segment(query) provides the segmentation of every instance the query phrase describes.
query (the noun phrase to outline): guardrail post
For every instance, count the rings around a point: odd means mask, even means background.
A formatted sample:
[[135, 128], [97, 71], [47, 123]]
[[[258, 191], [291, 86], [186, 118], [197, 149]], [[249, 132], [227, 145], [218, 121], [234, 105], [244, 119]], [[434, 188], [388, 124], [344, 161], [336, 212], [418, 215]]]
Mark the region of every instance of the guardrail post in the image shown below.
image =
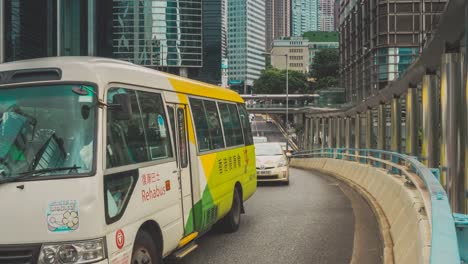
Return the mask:
[[321, 148], [324, 149], [325, 147], [325, 143], [327, 139], [326, 132], [325, 134], [326, 130], [326, 120], [323, 116], [321, 119], [321, 131], [322, 129], [321, 134], [322, 134], [321, 137]]
[[343, 127], [341, 125], [341, 117], [336, 117], [335, 120], [336, 125], [335, 130], [336, 144], [336, 148], [341, 148], [342, 146], [342, 138], [341, 136]]
[[314, 118], [310, 118], [309, 121], [309, 141], [308, 139], [309, 145], [309, 150], [313, 150], [314, 148]]
[[328, 120], [328, 148], [333, 148], [335, 147], [334, 136], [335, 138], [334, 129], [334, 119], [333, 117], [329, 117]]
[[417, 142], [418, 138], [417, 123], [417, 109], [418, 105], [417, 96], [417, 89], [416, 85], [410, 85], [407, 91], [406, 106], [406, 154], [413, 156], [417, 156]]
[[423, 76], [422, 89], [422, 105], [423, 133], [422, 156], [423, 162], [426, 166], [430, 168], [438, 166], [438, 151], [437, 140], [439, 139], [438, 132], [438, 108], [437, 77], [433, 71], [427, 71], [426, 75]]
[[[360, 155], [359, 149], [361, 148], [361, 119], [359, 111], [355, 116], [355, 149], [358, 150], [354, 153], [358, 156]], [[356, 159], [356, 160], [360, 160], [357, 156]]]
[[[391, 138], [391, 150], [394, 152], [400, 153], [401, 151], [401, 105], [399, 96], [395, 95], [394, 95], [392, 99], [391, 112], [391, 129], [392, 133]], [[399, 160], [397, 156], [392, 155], [392, 159], [391, 159], [393, 163], [399, 164]], [[391, 172], [392, 174], [396, 174], [398, 173], [398, 169], [394, 167], [391, 168]]]
[[465, 88], [462, 85], [462, 65], [463, 61], [457, 48], [454, 53], [446, 53], [442, 55], [441, 74], [441, 125], [442, 129], [441, 146], [441, 164], [442, 168], [441, 181], [445, 187], [449, 198], [451, 207], [454, 212], [465, 212], [464, 172], [463, 170], [464, 160], [464, 147], [462, 143], [463, 138], [459, 137], [461, 127], [460, 123], [464, 117], [460, 115], [461, 102], [461, 90]]
[[399, 96], [395, 95], [394, 96], [392, 100], [391, 115], [391, 129], [392, 133], [391, 138], [391, 151], [396, 152], [400, 153], [401, 151], [401, 105], [400, 101]]
[[321, 138], [320, 131], [320, 118], [316, 117], [315, 120], [315, 143], [318, 147], [321, 143], [321, 139], [322, 140]]
[[309, 120], [306, 116], [303, 132], [304, 131], [303, 139], [302, 150], [307, 150], [309, 145], [309, 127]]
[[[373, 116], [372, 109], [368, 109], [366, 112], [366, 120], [365, 139], [365, 148], [368, 150], [373, 149], [373, 138], [374, 140], [373, 131]], [[368, 164], [373, 162], [373, 161], [367, 158], [366, 157], [366, 161]]]
[[351, 135], [352, 137], [351, 130], [351, 117], [347, 116], [345, 119], [345, 147], [347, 150], [346, 152], [348, 156], [345, 158], [348, 160], [353, 160], [351, 156], [350, 156], [351, 154], [349, 149], [351, 148]]
[[[377, 148], [381, 150], [386, 150], [386, 113], [385, 109], [386, 105], [383, 103], [381, 103], [378, 108], [378, 135]], [[381, 162], [377, 162], [375, 166], [381, 166], [385, 167], [385, 165], [380, 163]], [[381, 154], [379, 153], [378, 157], [383, 159], [383, 158]]]
[[365, 140], [365, 145], [366, 149], [372, 149], [373, 147], [373, 122], [372, 109], [368, 109], [366, 112], [366, 121]]

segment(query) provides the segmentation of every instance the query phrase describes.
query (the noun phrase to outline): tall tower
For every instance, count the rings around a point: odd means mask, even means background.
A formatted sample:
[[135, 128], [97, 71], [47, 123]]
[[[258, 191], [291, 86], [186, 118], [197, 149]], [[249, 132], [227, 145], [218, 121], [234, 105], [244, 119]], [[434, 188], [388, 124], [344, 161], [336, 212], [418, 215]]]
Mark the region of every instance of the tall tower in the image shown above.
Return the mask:
[[265, 51], [265, 0], [228, 0], [228, 50], [229, 72], [229, 84], [244, 84], [245, 88], [253, 85], [253, 81], [259, 78], [261, 72], [265, 67], [265, 59], [263, 55]]
[[318, 18], [319, 16], [318, 29], [320, 31], [334, 31], [335, 28], [334, 23], [334, 15], [335, 1], [333, 0], [317, 0], [319, 1], [318, 8]]
[[286, 37], [291, 35], [291, 9], [290, 0], [266, 0], [265, 3], [266, 32], [266, 50], [270, 51], [272, 46], [273, 40], [278, 39], [281, 37]]
[[216, 85], [226, 85], [227, 81], [223, 84], [223, 76], [226, 76], [224, 69], [227, 65], [227, 0], [203, 0], [203, 15], [202, 19], [203, 37], [203, 66], [198, 77], [196, 79]]
[[291, 9], [292, 16], [291, 20], [292, 28], [292, 36], [302, 36], [303, 32], [314, 31], [318, 31], [318, 21], [319, 17], [318, 8], [318, 0], [292, 0]]

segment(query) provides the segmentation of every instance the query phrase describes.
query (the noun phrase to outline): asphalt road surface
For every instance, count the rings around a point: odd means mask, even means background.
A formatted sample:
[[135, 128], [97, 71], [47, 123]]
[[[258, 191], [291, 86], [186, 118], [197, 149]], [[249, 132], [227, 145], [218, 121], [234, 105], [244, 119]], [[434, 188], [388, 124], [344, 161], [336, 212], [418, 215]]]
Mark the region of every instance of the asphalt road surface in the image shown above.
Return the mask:
[[257, 115], [251, 125], [253, 134], [253, 136], [263, 136], [267, 137], [269, 142], [286, 142], [286, 140], [275, 123], [271, 122], [266, 122], [266, 116]]
[[[351, 189], [333, 178], [308, 171], [290, 168], [290, 185], [272, 184], [261, 184], [252, 198], [245, 202], [246, 214], [242, 215], [240, 228], [236, 233], [228, 234], [213, 230], [197, 240], [199, 247], [183, 259], [178, 264], [296, 264], [331, 264], [350, 263], [353, 254], [362, 258], [354, 259], [354, 263], [367, 264], [380, 263], [382, 252], [376, 222], [371, 210], [365, 201]], [[261, 119], [253, 123], [254, 136], [256, 127], [258, 132], [268, 137], [268, 141], [280, 141], [285, 140], [274, 124], [266, 123]], [[357, 249], [360, 253], [352, 252]]]

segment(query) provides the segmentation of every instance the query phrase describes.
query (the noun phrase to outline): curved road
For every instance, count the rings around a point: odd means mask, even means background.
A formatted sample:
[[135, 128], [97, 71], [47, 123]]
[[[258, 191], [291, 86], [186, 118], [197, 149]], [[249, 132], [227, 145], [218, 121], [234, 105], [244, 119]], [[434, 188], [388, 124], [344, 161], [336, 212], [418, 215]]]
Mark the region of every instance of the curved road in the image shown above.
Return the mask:
[[240, 228], [236, 233], [226, 234], [215, 231], [210, 232], [198, 240], [199, 248], [177, 263], [192, 264], [233, 264], [246, 263], [265, 264], [280, 263], [284, 264], [315, 263], [326, 264], [349, 263], [352, 255], [354, 221], [353, 212], [350, 202], [336, 183], [326, 178], [315, 175], [303, 170], [291, 169], [291, 181], [289, 186], [273, 184], [265, 184], [260, 186], [254, 196], [246, 202], [246, 214], [242, 215]]
[[[308, 171], [290, 168], [290, 185], [286, 186], [278, 184], [261, 184], [252, 198], [245, 203], [246, 214], [242, 215], [240, 229], [235, 233], [227, 234], [212, 230], [197, 241], [199, 248], [177, 263], [182, 264], [289, 264], [333, 264], [350, 263], [353, 253], [355, 258], [353, 263], [368, 264], [379, 263], [382, 252], [376, 222], [371, 210], [365, 201], [346, 185], [332, 178]], [[257, 116], [252, 125], [253, 135], [267, 136], [269, 141], [284, 141], [276, 125], [264, 121], [262, 117]]]

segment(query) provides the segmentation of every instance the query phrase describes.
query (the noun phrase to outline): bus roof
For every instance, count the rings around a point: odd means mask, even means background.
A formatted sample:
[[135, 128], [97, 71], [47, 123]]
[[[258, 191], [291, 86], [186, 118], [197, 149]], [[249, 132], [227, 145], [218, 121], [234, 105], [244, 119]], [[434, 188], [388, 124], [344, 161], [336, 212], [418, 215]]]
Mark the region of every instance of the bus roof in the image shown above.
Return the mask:
[[[119, 60], [97, 57], [71, 56], [69, 57], [51, 57], [18, 61], [0, 64], [0, 88], [5, 85], [14, 84], [64, 82], [88, 82], [97, 84], [101, 87], [105, 87], [108, 83], [120, 83], [161, 89], [167, 91], [174, 91], [187, 94], [243, 103], [243, 99], [237, 93], [232, 90], [166, 73], [127, 62]], [[38, 75], [38, 80], [34, 80], [34, 76], [30, 75], [21, 81], [12, 82], [8, 82], [1, 76], [6, 74], [5, 72], [23, 71], [27, 72], [32, 69], [37, 70], [33, 73], [40, 75], [42, 70], [59, 70], [60, 75], [57, 79], [43, 80]], [[103, 98], [103, 89], [99, 89], [99, 96]]]

